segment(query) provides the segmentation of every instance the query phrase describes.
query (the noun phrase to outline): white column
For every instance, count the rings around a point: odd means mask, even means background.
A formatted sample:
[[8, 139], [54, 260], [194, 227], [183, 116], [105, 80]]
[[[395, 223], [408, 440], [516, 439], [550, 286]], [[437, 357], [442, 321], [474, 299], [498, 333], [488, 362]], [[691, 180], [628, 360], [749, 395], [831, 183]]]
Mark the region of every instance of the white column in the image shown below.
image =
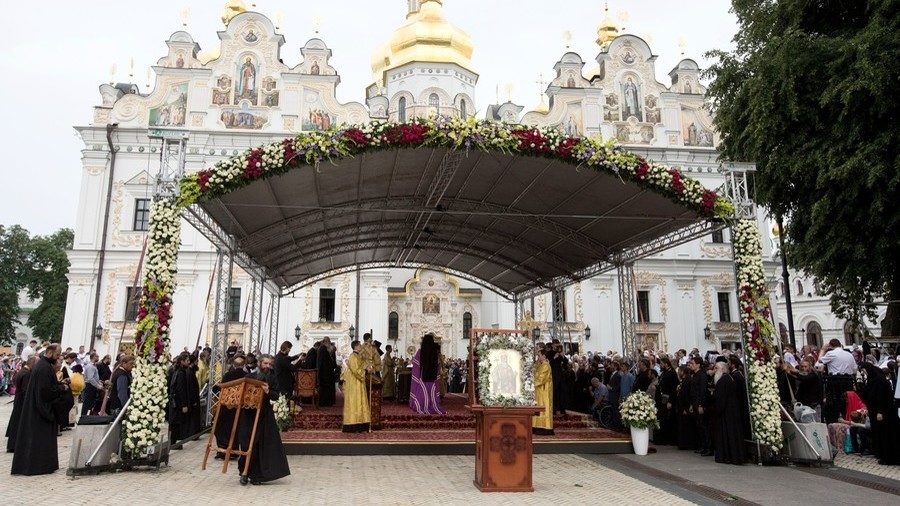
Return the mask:
[[360, 310], [358, 335], [360, 336], [371, 329], [373, 333], [373, 339], [380, 341], [383, 345], [388, 344], [387, 338], [388, 326], [388, 285], [391, 278], [390, 272], [386, 270], [371, 270], [360, 272], [361, 279], [360, 284]]

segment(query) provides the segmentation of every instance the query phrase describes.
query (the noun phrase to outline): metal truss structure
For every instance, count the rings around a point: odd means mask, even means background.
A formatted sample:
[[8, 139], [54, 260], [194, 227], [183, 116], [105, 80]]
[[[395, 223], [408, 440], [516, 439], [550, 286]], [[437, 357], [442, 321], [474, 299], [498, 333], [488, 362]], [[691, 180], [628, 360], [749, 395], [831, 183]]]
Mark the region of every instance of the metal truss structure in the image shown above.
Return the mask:
[[636, 358], [639, 352], [635, 338], [636, 288], [634, 273], [634, 266], [633, 262], [619, 264], [616, 268], [618, 280], [620, 319], [622, 338], [622, 351], [623, 357], [629, 357]]
[[229, 304], [232, 279], [232, 273], [234, 264], [233, 257], [226, 251], [220, 249], [216, 266], [217, 271], [216, 292], [213, 326], [213, 338], [211, 346], [209, 382], [207, 392], [207, 423], [211, 423], [212, 409], [218, 399], [218, 394], [213, 391], [213, 386], [222, 376], [226, 369], [226, 352], [228, 344], [229, 310]]
[[[389, 268], [393, 268], [397, 267], [394, 261], [387, 261], [385, 262], [367, 262], [356, 265], [339, 268], [325, 272], [321, 274], [304, 279], [303, 281], [287, 287], [282, 290], [282, 296], [289, 295], [318, 282], [338, 275], [357, 271]], [[406, 262], [401, 267], [414, 269], [423, 268], [444, 272], [458, 278], [466, 280], [483, 287], [496, 293], [505, 299], [511, 301], [515, 299], [515, 295], [490, 284], [479, 278], [472, 276], [467, 273], [423, 262]]]
[[270, 313], [267, 352], [269, 354], [274, 354], [277, 350], [278, 328], [281, 300], [282, 296], [274, 294], [270, 294]]
[[154, 194], [155, 198], [164, 198], [177, 197], [180, 193], [180, 181], [184, 174], [186, 149], [188, 134], [182, 131], [154, 130], [150, 132], [150, 139], [160, 139], [162, 143], [160, 154], [160, 168], [155, 181]]

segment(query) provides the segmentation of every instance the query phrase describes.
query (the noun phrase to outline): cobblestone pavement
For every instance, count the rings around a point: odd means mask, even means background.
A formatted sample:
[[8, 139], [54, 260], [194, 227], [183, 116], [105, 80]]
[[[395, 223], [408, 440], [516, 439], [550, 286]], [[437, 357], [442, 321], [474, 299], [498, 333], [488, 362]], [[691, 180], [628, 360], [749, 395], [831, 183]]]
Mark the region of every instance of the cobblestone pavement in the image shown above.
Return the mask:
[[842, 468], [900, 481], [900, 466], [887, 466], [878, 464], [877, 459], [871, 456], [863, 457], [856, 454], [848, 454], [839, 453], [835, 458], [835, 465]]
[[[221, 474], [221, 461], [213, 461], [205, 472], [200, 469], [206, 439], [185, 444], [185, 450], [171, 452], [170, 467], [156, 471], [142, 471], [91, 476], [67, 477], [64, 468], [51, 475], [29, 477], [9, 476], [12, 454], [0, 453], [0, 482], [7, 491], [15, 491], [15, 495], [4, 494], [4, 504], [44, 504], [61, 499], [68, 504], [146, 504], [193, 503], [264, 504], [271, 501], [297, 499], [309, 504], [340, 505], [421, 505], [434, 504], [523, 505], [532, 504], [579, 505], [594, 503], [657, 505], [693, 504], [677, 496], [599, 464], [574, 455], [535, 455], [534, 460], [534, 493], [498, 494], [483, 494], [473, 486], [474, 456], [289, 456], [292, 476], [261, 486], [239, 486], [236, 466], [231, 466], [227, 475]], [[59, 438], [60, 466], [65, 467], [68, 461], [71, 431]], [[11, 408], [7, 396], [0, 399], [0, 426], [5, 430]], [[428, 491], [426, 496], [415, 491]]]

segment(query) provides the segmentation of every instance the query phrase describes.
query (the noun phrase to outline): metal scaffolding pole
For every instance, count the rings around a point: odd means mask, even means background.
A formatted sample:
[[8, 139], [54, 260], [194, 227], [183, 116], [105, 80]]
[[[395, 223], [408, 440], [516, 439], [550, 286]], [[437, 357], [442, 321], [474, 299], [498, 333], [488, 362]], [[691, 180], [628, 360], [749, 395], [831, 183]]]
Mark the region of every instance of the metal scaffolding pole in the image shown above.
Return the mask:
[[209, 382], [207, 392], [207, 407], [206, 420], [208, 425], [212, 420], [212, 408], [218, 400], [218, 395], [213, 392], [213, 385], [220, 380], [225, 371], [226, 363], [226, 351], [228, 344], [229, 305], [232, 280], [233, 258], [228, 251], [219, 250], [217, 265], [217, 283], [213, 327], [213, 339], [211, 349]]
[[262, 323], [263, 286], [262, 282], [254, 277], [252, 284], [250, 300], [251, 305], [250, 318], [250, 333], [248, 347], [248, 351], [253, 352], [258, 349], [259, 345]]
[[565, 288], [554, 288], [551, 294], [551, 302], [553, 307], [552, 336], [553, 339], [558, 339], [562, 342], [561, 336], [565, 321], [564, 313], [565, 295]]
[[270, 309], [271, 307], [270, 314], [271, 316], [270, 321], [267, 352], [273, 355], [277, 350], [278, 327], [281, 300], [281, 297], [273, 294], [271, 296]]
[[617, 265], [620, 316], [622, 339], [622, 351], [623, 357], [637, 357], [638, 353], [635, 335], [635, 305], [636, 290], [634, 274], [634, 264], [632, 262]]

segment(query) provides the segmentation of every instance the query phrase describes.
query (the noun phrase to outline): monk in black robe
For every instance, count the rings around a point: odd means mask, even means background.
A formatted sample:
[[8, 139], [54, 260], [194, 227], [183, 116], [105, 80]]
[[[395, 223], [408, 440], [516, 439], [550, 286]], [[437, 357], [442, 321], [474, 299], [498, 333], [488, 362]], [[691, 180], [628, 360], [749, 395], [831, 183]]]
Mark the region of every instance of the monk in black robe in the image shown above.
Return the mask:
[[[234, 418], [235, 410], [231, 408], [224, 407], [220, 405], [217, 417], [215, 436], [218, 448], [226, 448], [230, 438]], [[225, 383], [239, 379], [247, 376], [244, 358], [240, 356], [236, 356], [232, 363], [232, 367], [223, 375], [221, 383]], [[213, 385], [213, 392], [219, 392], [220, 388], [219, 385]], [[224, 453], [217, 452], [216, 459], [224, 458]], [[237, 442], [234, 446], [237, 447]]]
[[742, 431], [741, 410], [738, 398], [738, 391], [733, 378], [729, 373], [727, 362], [716, 362], [715, 383], [710, 427], [712, 432], [715, 461], [719, 463], [743, 464], [745, 460]]
[[568, 366], [568, 362], [562, 352], [562, 346], [558, 341], [554, 339], [553, 343], [546, 349], [545, 353], [551, 368], [551, 374], [553, 382], [553, 414], [565, 414], [567, 407], [566, 401], [567, 397], [567, 389], [565, 383], [566, 370]]
[[296, 367], [294, 363], [299, 357], [299, 355], [291, 356], [292, 343], [288, 341], [284, 341], [275, 357], [274, 370], [277, 380], [278, 391], [290, 399], [293, 396]]
[[6, 432], [7, 442], [7, 452], [12, 453], [15, 449], [16, 434], [18, 429], [24, 403], [32, 369], [34, 364], [38, 357], [33, 354], [17, 373], [14, 380], [15, 389], [16, 393], [11, 414]]
[[661, 357], [660, 362], [661, 371], [656, 391], [656, 403], [658, 408], [660, 427], [658, 431], [654, 433], [654, 444], [677, 444], [675, 433], [676, 421], [676, 411], [678, 378], [670, 360], [668, 357]]
[[862, 392], [862, 399], [866, 405], [871, 426], [872, 447], [879, 464], [886, 465], [895, 465], [900, 464], [900, 420], [898, 420], [898, 409], [893, 400], [894, 389], [884, 373], [880, 368], [869, 362], [865, 362], [863, 366], [866, 373], [866, 384]]
[[170, 379], [169, 388], [169, 421], [171, 434], [170, 439], [173, 444], [172, 449], [181, 449], [180, 443], [192, 435], [190, 431], [190, 421], [192, 404], [190, 395], [189, 376], [192, 372], [189, 365], [190, 355], [185, 352], [178, 357]]
[[677, 445], [680, 450], [693, 450], [697, 449], [697, 425], [696, 418], [692, 410], [691, 395], [691, 388], [692, 382], [691, 370], [686, 366], [683, 365], [678, 367], [678, 376], [679, 382], [677, 389], [675, 408], [677, 412]]
[[330, 339], [325, 338], [318, 348], [316, 365], [317, 371], [317, 378], [319, 390], [319, 405], [324, 407], [336, 405], [336, 389], [335, 385], [336, 381], [335, 371], [336, 367], [335, 359], [330, 344]]
[[55, 401], [62, 396], [71, 396], [67, 384], [58, 382], [54, 367], [60, 356], [59, 344], [51, 344], [44, 352], [43, 356], [37, 360], [30, 376], [27, 388], [24, 393], [24, 399], [16, 437], [16, 443], [11, 468], [11, 475], [32, 475], [52, 473], [59, 468], [57, 441], [57, 422], [53, 406]]
[[[276, 480], [290, 474], [290, 470], [271, 403], [279, 398], [278, 383], [273, 368], [274, 360], [271, 356], [265, 355], [260, 359], [260, 369], [254, 378], [266, 382], [265, 390], [266, 394], [261, 407], [248, 475], [242, 475], [240, 482], [245, 486], [248, 482], [255, 484]], [[238, 430], [238, 438], [241, 450], [246, 450], [249, 446], [256, 411], [251, 409], [242, 410]], [[239, 473], [243, 473], [246, 457], [241, 456], [239, 460]]]
[[198, 367], [197, 363], [198, 357], [190, 354], [190, 365], [186, 379], [187, 379], [188, 395], [190, 405], [188, 421], [188, 434], [194, 436], [193, 440], [199, 439], [199, 434], [204, 423], [203, 416], [200, 405], [200, 389], [199, 380], [197, 376]]

